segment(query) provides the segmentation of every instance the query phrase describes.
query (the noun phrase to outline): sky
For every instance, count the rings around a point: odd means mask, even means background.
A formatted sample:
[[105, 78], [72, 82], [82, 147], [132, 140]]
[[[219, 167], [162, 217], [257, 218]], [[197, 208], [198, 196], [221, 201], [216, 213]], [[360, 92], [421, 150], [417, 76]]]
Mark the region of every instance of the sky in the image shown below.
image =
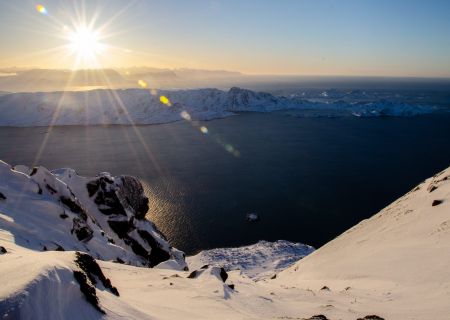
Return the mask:
[[148, 66], [164, 68], [195, 68], [237, 71], [252, 74], [336, 75], [450, 77], [450, 1], [446, 0], [334, 0], [244, 0], [166, 0], [162, 1], [142, 0], [91, 0], [87, 1], [67, 0], [18, 1], [0, 0], [0, 67], [82, 68]]

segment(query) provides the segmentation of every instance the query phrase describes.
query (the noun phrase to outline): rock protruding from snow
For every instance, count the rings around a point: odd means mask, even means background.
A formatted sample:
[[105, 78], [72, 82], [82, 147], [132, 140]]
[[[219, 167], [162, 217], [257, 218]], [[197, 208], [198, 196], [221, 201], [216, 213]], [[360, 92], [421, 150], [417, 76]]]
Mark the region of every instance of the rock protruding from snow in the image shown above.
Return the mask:
[[112, 293], [117, 296], [119, 296], [119, 293], [116, 287], [112, 286], [110, 279], [106, 278], [103, 273], [100, 267], [95, 260], [89, 255], [84, 253], [76, 252], [75, 255], [75, 262], [78, 267], [86, 274], [92, 284], [95, 285], [97, 284], [97, 280], [100, 281], [104, 288], [108, 289]]
[[[98, 259], [120, 261], [128, 264], [151, 267], [170, 259], [182, 269], [187, 269], [183, 253], [171, 247], [167, 240], [145, 216], [148, 209], [148, 200], [138, 179], [128, 176], [113, 177], [105, 172], [94, 178], [80, 177], [71, 169], [62, 169], [51, 172], [41, 166], [28, 170], [22, 166], [20, 172], [14, 170], [4, 162], [0, 162], [0, 193], [8, 195], [8, 199], [0, 202], [0, 212], [9, 219], [0, 219], [0, 228], [10, 231], [18, 244], [34, 250], [75, 250], [88, 252]], [[28, 176], [25, 172], [31, 172]]]
[[245, 275], [256, 280], [259, 279], [273, 277], [276, 273], [281, 271], [290, 266], [315, 250], [313, 247], [299, 243], [295, 243], [283, 240], [279, 240], [275, 242], [261, 241], [253, 245], [234, 248], [221, 248], [205, 250], [196, 255], [187, 258], [188, 264], [191, 269], [201, 269], [202, 267], [215, 266], [224, 267], [225, 271], [239, 270]]

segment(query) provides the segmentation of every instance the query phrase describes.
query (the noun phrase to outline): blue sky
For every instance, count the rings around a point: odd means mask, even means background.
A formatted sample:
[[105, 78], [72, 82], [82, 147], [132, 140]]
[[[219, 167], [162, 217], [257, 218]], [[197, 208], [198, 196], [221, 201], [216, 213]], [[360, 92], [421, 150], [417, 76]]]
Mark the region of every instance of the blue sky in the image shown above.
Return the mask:
[[[450, 1], [438, 0], [423, 1], [349, 0], [334, 1], [316, 0], [281, 0], [277, 1], [251, 0], [240, 1], [234, 0], [155, 1], [147, 0], [126, 1], [122, 0], [59, 1], [49, 0], [38, 2], [28, 0], [18, 1], [0, 0], [0, 40], [2, 44], [0, 55], [0, 66], [10, 66], [73, 67], [75, 58], [63, 51], [68, 41], [63, 35], [62, 28], [66, 25], [73, 29], [71, 19], [78, 23], [89, 23], [94, 15], [98, 16], [93, 28], [98, 28], [117, 15], [102, 31], [101, 41], [109, 48], [95, 59], [102, 67], [144, 65], [159, 67], [186, 67], [235, 70], [249, 73], [274, 74], [388, 75], [397, 76], [450, 76]], [[40, 3], [47, 9], [48, 15], [39, 14], [34, 7]], [[76, 12], [84, 13], [85, 18], [77, 17]]]

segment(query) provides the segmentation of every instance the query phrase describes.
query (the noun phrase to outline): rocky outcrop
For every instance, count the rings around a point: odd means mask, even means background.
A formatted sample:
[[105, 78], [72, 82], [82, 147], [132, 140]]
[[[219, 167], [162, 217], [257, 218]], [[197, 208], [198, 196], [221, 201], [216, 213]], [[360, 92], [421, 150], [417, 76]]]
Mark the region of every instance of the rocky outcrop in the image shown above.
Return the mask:
[[[106, 173], [102, 174], [86, 183], [87, 192], [89, 197], [95, 204], [98, 210], [104, 217], [98, 220], [102, 228], [111, 230], [126, 246], [130, 247], [133, 253], [143, 258], [148, 266], [153, 267], [160, 263], [173, 258], [179, 261], [181, 265], [185, 268], [183, 254], [171, 247], [162, 233], [158, 231], [155, 225], [144, 217], [148, 211], [148, 198], [145, 196], [143, 188], [140, 182], [136, 177], [126, 176], [113, 177]], [[103, 220], [108, 225], [102, 225]]]
[[[11, 167], [5, 163], [0, 162], [0, 181], [5, 181], [5, 185], [0, 185], [2, 195], [8, 194], [8, 200], [0, 199], [2, 204], [2, 213], [14, 216], [12, 232], [20, 232], [20, 230], [30, 230], [29, 234], [19, 236], [25, 241], [24, 245], [35, 250], [75, 250], [87, 252], [97, 259], [117, 261], [130, 265], [153, 267], [168, 260], [180, 270], [187, 269], [184, 253], [170, 246], [166, 238], [146, 216], [149, 208], [148, 201], [141, 183], [137, 178], [129, 176], [114, 177], [107, 173], [102, 173], [95, 177], [81, 177], [73, 169], [60, 169], [52, 172], [43, 167], [28, 168], [21, 166]], [[33, 211], [28, 210], [32, 206]]]

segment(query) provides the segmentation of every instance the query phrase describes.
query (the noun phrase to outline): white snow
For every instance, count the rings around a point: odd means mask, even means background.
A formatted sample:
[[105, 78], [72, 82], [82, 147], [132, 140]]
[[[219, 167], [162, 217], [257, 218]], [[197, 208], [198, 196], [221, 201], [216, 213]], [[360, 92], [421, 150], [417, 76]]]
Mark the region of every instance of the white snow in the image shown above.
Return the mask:
[[[263, 242], [243, 248], [208, 250], [188, 259], [191, 271], [174, 271], [169, 261], [153, 269], [115, 263], [108, 261], [98, 261], [103, 271], [120, 293], [119, 298], [100, 286], [95, 289], [101, 307], [106, 313], [103, 317], [110, 319], [304, 319], [321, 314], [332, 320], [353, 320], [374, 314], [386, 319], [417, 320], [447, 320], [450, 312], [450, 168], [429, 179], [369, 219], [365, 220], [286, 269], [284, 269], [298, 253], [297, 249], [308, 253], [313, 248], [281, 241], [273, 243]], [[73, 252], [41, 251], [38, 246], [29, 245], [26, 241], [49, 241], [54, 236], [64, 237], [64, 226], [51, 218], [53, 200], [48, 196], [31, 196], [37, 191], [30, 178], [23, 173], [12, 171], [0, 177], [0, 190], [7, 198], [0, 201], [0, 243], [8, 252], [0, 255], [0, 316], [8, 318], [39, 319], [97, 319], [103, 316], [85, 301], [70, 273], [76, 268]], [[25, 218], [33, 219], [33, 213], [53, 223], [43, 223], [36, 220], [26, 225], [22, 224]], [[24, 207], [20, 203], [20, 195], [33, 199], [32, 205]], [[211, 265], [194, 277], [188, 279], [189, 272], [200, 269], [203, 264]], [[225, 284], [220, 276], [220, 265], [229, 270]], [[41, 207], [49, 208], [49, 214], [43, 217]], [[276, 274], [276, 278], [268, 277], [269, 273]]]
[[273, 277], [272, 276], [290, 266], [315, 250], [313, 247], [299, 243], [294, 243], [283, 240], [279, 240], [274, 242], [262, 241], [252, 245], [234, 248], [220, 248], [205, 250], [194, 256], [187, 257], [187, 262], [191, 269], [199, 269], [205, 265], [216, 265], [224, 267], [226, 271], [239, 270], [241, 274], [256, 280]]
[[255, 92], [239, 88], [231, 88], [228, 92], [215, 89], [170, 90], [155, 91], [144, 89], [102, 90], [58, 92], [13, 93], [0, 96], [0, 126], [36, 126], [69, 125], [144, 124], [164, 123], [182, 120], [208, 120], [230, 116], [238, 112], [268, 112], [280, 110], [296, 110], [296, 116], [350, 116], [367, 117], [390, 116], [410, 116], [429, 113], [439, 110], [431, 106], [410, 105], [405, 103], [384, 101], [368, 102], [314, 102], [295, 97], [280, 97], [262, 92]]

